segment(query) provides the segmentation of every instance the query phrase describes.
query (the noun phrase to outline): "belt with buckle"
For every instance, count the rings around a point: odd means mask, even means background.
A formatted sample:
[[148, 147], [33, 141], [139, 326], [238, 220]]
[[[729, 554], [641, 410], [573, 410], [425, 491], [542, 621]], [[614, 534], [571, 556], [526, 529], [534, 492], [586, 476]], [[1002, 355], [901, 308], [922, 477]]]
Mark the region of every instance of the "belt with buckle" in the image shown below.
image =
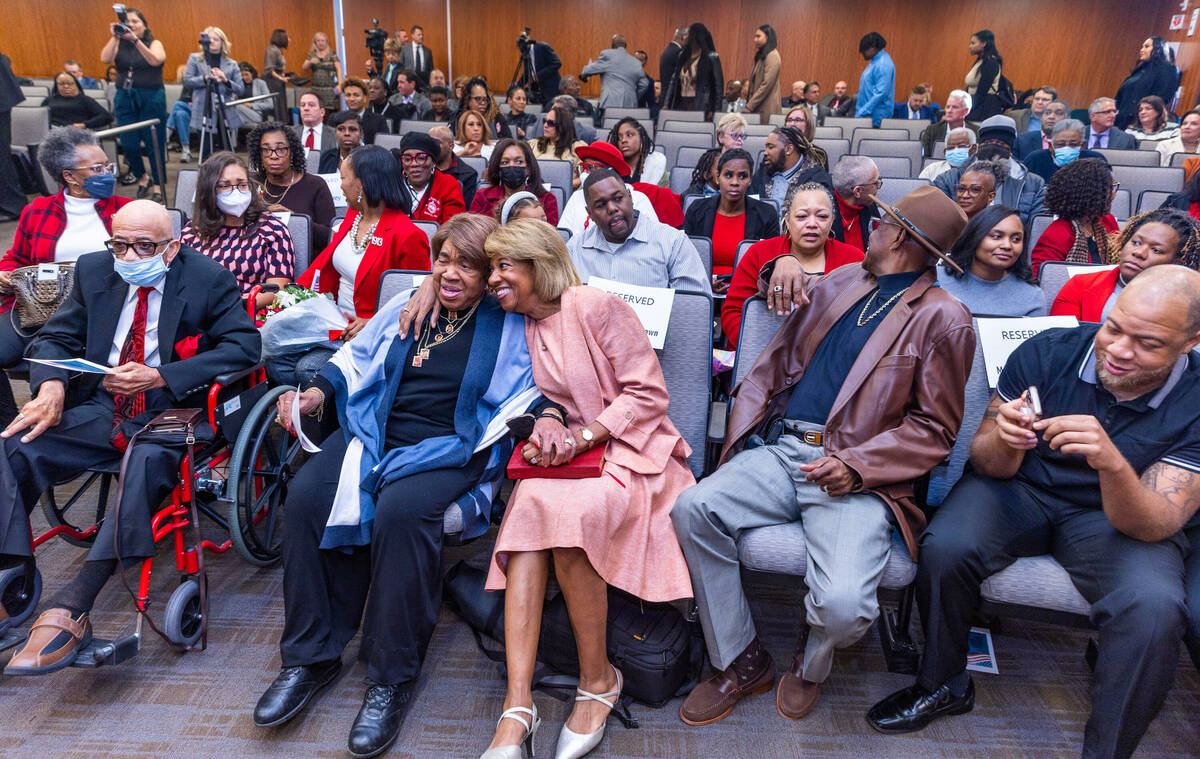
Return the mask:
[[784, 433], [799, 439], [806, 444], [817, 447], [823, 446], [823, 432], [812, 430], [788, 430]]

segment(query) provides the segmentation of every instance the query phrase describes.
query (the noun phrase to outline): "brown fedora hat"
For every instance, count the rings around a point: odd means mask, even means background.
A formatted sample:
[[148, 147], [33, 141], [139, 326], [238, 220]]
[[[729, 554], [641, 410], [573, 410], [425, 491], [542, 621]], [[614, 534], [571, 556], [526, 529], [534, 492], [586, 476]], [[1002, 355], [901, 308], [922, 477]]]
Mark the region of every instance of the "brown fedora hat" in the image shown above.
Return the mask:
[[957, 203], [934, 186], [924, 186], [913, 190], [896, 202], [895, 206], [890, 206], [874, 196], [870, 198], [889, 216], [912, 236], [914, 240], [957, 271], [962, 272], [961, 267], [946, 255], [945, 251], [949, 250], [961, 234], [968, 221], [966, 214]]

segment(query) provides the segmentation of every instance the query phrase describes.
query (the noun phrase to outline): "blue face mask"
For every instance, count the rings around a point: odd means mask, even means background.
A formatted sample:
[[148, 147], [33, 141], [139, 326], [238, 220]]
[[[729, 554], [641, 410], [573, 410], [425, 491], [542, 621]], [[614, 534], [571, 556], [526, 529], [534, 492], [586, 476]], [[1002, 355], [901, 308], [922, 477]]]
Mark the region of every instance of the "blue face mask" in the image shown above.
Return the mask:
[[969, 148], [953, 148], [945, 151], [945, 157], [948, 163], [953, 167], [961, 167], [969, 158]]
[[134, 261], [127, 261], [114, 257], [114, 269], [122, 279], [131, 285], [142, 287], [154, 286], [167, 271], [168, 267], [164, 260], [164, 253]]
[[1057, 166], [1062, 167], [1078, 159], [1081, 150], [1080, 147], [1062, 147], [1054, 149], [1054, 161]]
[[117, 179], [115, 175], [110, 173], [95, 174], [86, 178], [83, 183], [83, 189], [90, 197], [99, 200], [107, 199], [113, 196], [115, 189]]

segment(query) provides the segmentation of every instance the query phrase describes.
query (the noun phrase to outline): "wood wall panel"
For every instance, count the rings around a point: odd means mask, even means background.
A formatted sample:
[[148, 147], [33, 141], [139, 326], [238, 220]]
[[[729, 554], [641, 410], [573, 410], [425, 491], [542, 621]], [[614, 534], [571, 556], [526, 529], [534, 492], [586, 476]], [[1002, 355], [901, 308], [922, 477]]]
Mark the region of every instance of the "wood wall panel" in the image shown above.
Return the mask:
[[[986, 0], [890, 0], [663, 0], [651, 4], [640, 0], [449, 0], [453, 25], [453, 75], [483, 73], [499, 92], [510, 80], [517, 58], [515, 39], [524, 24], [532, 27], [535, 38], [550, 42], [563, 60], [563, 73], [575, 73], [607, 46], [612, 32], [625, 33], [631, 50], [646, 49], [650, 58], [649, 72], [657, 78], [657, 59], [675, 27], [699, 18], [711, 29], [728, 79], [748, 77], [752, 62], [751, 38], [758, 24], [771, 22], [779, 33], [785, 95], [793, 79], [819, 80], [827, 92], [837, 79], [846, 79], [854, 91], [864, 63], [857, 53], [857, 40], [868, 30], [883, 33], [897, 65], [900, 97], [917, 81], [932, 81], [939, 102], [961, 82], [972, 61], [966, 50], [967, 39], [977, 28], [992, 28], [1006, 59], [1005, 72], [1018, 88], [1053, 83], [1073, 106], [1084, 106], [1094, 97], [1113, 93], [1130, 68], [1140, 41], [1154, 33], [1182, 42], [1179, 62], [1185, 70], [1183, 103], [1195, 102], [1200, 74], [1200, 41], [1166, 29], [1170, 15], [1179, 5], [1171, 0], [1005, 0], [1002, 4]], [[295, 0], [287, 3], [247, 0], [140, 0], [152, 27], [168, 51], [168, 78], [192, 50], [199, 30], [211, 22], [223, 28], [231, 38], [237, 58], [260, 65], [271, 28], [286, 27], [293, 39], [288, 61], [298, 64], [314, 31], [334, 29], [331, 0]], [[64, 6], [35, 0], [7, 0], [0, 44], [20, 74], [50, 76], [65, 58], [74, 57], [95, 77], [104, 71], [98, 59], [112, 15], [108, 2], [89, 0], [70, 7], [70, 32], [63, 32]], [[367, 55], [362, 36], [373, 15], [389, 30], [421, 23], [438, 66], [451, 74], [446, 47], [446, 0], [344, 0], [345, 37], [351, 71], [361, 73]], [[585, 94], [599, 94], [598, 79], [584, 85]]]

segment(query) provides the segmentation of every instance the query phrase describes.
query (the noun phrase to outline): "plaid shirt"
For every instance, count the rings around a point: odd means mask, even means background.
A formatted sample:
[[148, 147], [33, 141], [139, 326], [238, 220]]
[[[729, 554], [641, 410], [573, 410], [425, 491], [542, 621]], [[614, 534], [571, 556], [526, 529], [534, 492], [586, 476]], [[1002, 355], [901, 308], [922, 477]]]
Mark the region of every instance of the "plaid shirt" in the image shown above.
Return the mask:
[[[12, 271], [18, 268], [54, 261], [57, 242], [65, 230], [67, 221], [63, 191], [51, 196], [38, 197], [26, 206], [22, 212], [14, 236], [12, 246], [0, 260], [0, 271]], [[111, 220], [114, 213], [131, 199], [118, 196], [113, 196], [95, 203], [96, 209], [106, 229], [111, 233]], [[14, 298], [7, 295], [0, 303], [0, 312], [11, 310]]]
[[[67, 219], [65, 208], [64, 190], [54, 195], [37, 198], [27, 205], [21, 214], [11, 247], [0, 261], [0, 271], [10, 271], [23, 267], [54, 261], [57, 242], [65, 230]], [[111, 234], [111, 219], [114, 213], [130, 199], [114, 196], [97, 202], [95, 207], [106, 228]]]

